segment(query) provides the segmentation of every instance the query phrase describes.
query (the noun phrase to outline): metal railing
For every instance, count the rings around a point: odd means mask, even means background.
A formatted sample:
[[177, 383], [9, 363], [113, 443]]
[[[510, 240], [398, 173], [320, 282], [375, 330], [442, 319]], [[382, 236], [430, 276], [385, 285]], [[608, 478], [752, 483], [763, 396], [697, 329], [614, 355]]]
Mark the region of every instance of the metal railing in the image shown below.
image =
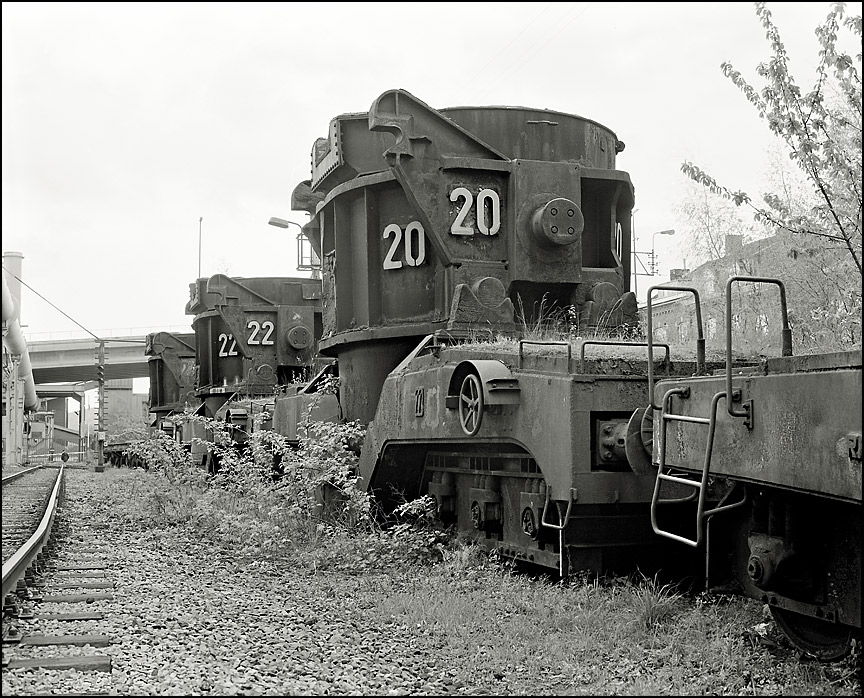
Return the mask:
[[[93, 331], [96, 335], [103, 338], [130, 337], [142, 337], [148, 334], [159, 332], [184, 333], [192, 333], [191, 323], [190, 325], [179, 325], [151, 327], [130, 327], [99, 329]], [[49, 331], [35, 331], [29, 332], [22, 327], [24, 336], [27, 342], [84, 339], [92, 339], [93, 335], [81, 330]]]
[[[50, 463], [54, 462], [61, 463], [62, 461], [61, 457], [62, 453], [55, 451], [54, 453], [30, 454], [27, 457], [28, 462], [33, 463]], [[77, 462], [83, 462], [86, 451], [67, 451], [70, 462], [74, 459]]]

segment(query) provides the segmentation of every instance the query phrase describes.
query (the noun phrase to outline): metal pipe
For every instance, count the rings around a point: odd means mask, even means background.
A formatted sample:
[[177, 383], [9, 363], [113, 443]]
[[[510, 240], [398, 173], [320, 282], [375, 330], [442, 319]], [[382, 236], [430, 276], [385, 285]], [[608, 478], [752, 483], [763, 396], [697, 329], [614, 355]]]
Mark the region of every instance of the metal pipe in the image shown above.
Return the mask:
[[18, 307], [17, 302], [10, 290], [6, 281], [6, 276], [3, 274], [2, 291], [2, 321], [5, 323], [17, 318], [18, 316]]
[[20, 355], [18, 366], [18, 375], [24, 382], [24, 404], [25, 412], [31, 411], [37, 407], [38, 401], [27, 344], [20, 326], [19, 315], [20, 303], [13, 295], [8, 286], [5, 275], [3, 275], [2, 286], [2, 320], [7, 323], [7, 332], [5, 340], [10, 353]]
[[18, 311], [18, 316], [20, 319], [21, 307], [21, 284], [23, 260], [24, 256], [22, 253], [15, 251], [3, 252], [3, 265], [9, 290], [16, 303]]

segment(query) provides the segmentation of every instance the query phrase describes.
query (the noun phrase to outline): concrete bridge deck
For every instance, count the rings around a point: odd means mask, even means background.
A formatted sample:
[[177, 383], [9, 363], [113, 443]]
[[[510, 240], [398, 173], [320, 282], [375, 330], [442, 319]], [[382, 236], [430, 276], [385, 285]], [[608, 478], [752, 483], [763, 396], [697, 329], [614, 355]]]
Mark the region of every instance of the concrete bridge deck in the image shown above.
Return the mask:
[[[34, 381], [37, 385], [49, 383], [66, 383], [96, 380], [98, 344], [95, 339], [77, 339], [29, 341], [27, 345], [32, 366]], [[148, 377], [148, 359], [145, 353], [145, 336], [128, 336], [105, 338], [105, 380], [109, 380]]]

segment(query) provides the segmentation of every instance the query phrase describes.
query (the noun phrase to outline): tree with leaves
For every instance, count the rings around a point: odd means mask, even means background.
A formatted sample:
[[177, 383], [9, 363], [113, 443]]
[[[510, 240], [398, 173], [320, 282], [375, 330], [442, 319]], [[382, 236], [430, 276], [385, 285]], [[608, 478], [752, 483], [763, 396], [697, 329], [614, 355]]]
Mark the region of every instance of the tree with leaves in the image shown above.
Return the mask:
[[804, 198], [788, 186], [785, 177], [774, 183], [775, 189], [762, 195], [762, 204], [756, 203], [747, 192], [733, 190], [718, 183], [712, 176], [689, 161], [682, 164], [682, 171], [691, 179], [739, 206], [748, 206], [757, 222], [770, 228], [772, 233], [784, 237], [790, 260], [806, 260], [807, 264], [797, 266], [794, 276], [800, 291], [805, 321], [828, 321], [834, 330], [836, 347], [860, 344], [862, 232], [862, 128], [861, 52], [853, 58], [838, 48], [838, 34], [845, 29], [860, 47], [862, 26], [860, 16], [845, 16], [845, 3], [833, 4], [825, 21], [814, 30], [820, 47], [815, 84], [809, 91], [802, 91], [789, 71], [789, 59], [781, 36], [765, 3], [757, 2], [754, 7], [771, 46], [772, 56], [755, 70], [765, 84], [759, 91], [729, 62], [721, 64], [722, 71], [742, 92], [785, 147], [791, 161], [802, 172], [810, 190]]
[[740, 236], [744, 244], [758, 237], [763, 237], [768, 234], [764, 228], [743, 217], [740, 210], [729, 200], [712, 194], [708, 189], [687, 179], [674, 207], [676, 229], [683, 230], [682, 246], [687, 250], [686, 266], [692, 268], [713, 260], [720, 260], [728, 254], [726, 247], [726, 237], [732, 235]]

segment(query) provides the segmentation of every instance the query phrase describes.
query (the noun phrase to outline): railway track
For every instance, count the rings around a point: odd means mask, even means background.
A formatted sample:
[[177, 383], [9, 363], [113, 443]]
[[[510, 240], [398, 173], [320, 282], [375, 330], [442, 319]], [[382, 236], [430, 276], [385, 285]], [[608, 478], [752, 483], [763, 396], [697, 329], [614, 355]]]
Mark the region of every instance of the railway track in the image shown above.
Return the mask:
[[90, 650], [111, 645], [111, 638], [98, 632], [98, 624], [105, 616], [93, 603], [113, 598], [110, 590], [113, 586], [105, 559], [91, 546], [100, 526], [96, 523], [72, 520], [61, 510], [69, 474], [68, 468], [40, 468], [23, 471], [3, 479], [3, 669], [29, 668], [111, 672], [111, 657]]
[[36, 466], [4, 477], [2, 483], [2, 541], [3, 557], [2, 590], [4, 599], [22, 583], [45, 547], [49, 544], [58, 504], [62, 494], [64, 468], [55, 469]]

